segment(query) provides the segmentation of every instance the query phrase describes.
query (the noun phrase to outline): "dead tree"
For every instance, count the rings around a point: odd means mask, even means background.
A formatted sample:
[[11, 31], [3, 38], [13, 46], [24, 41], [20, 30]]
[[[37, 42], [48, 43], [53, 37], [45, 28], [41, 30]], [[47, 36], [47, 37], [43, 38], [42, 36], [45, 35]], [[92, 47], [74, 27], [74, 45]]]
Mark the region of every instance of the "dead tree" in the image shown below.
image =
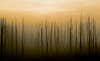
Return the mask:
[[15, 35], [16, 47], [16, 56], [17, 56], [18, 44], [18, 36], [17, 25], [17, 21], [15, 17]]
[[95, 54], [97, 54], [97, 38], [96, 27], [96, 21], [94, 20], [94, 16], [93, 18], [93, 38], [95, 51]]
[[5, 57], [6, 53], [6, 45], [7, 37], [6, 39], [7, 34], [6, 29], [7, 31], [7, 27], [6, 18], [4, 18], [4, 42], [3, 40], [4, 48], [3, 46], [4, 50], [4, 53], [3, 53]]
[[53, 29], [54, 35], [53, 33], [54, 37], [54, 40], [53, 40], [55, 44], [55, 51], [57, 55], [57, 37], [56, 39], [57, 35], [57, 31], [56, 26], [56, 20], [53, 25]]
[[0, 50], [1, 50], [0, 54], [1, 54], [2, 57], [3, 55], [3, 34], [4, 36], [3, 32], [4, 28], [3, 27], [4, 22], [2, 18], [1, 21], [1, 46], [0, 44], [1, 48]]
[[94, 20], [94, 16], [92, 19], [92, 25], [91, 23], [92, 27], [92, 40], [91, 41], [92, 45], [92, 49], [93, 53], [98, 54], [96, 53], [97, 51], [97, 40], [96, 27], [96, 21]]
[[53, 24], [51, 23], [50, 35], [50, 51], [52, 51], [52, 45], [53, 37], [52, 39], [53, 34], [52, 36], [53, 30]]
[[82, 34], [83, 28], [82, 21], [82, 17], [80, 17], [80, 29], [79, 27], [80, 31], [80, 38], [79, 36], [80, 40], [80, 51], [81, 53], [82, 45]]
[[24, 56], [24, 45], [25, 37], [24, 39], [25, 34], [24, 27], [24, 19], [22, 19], [22, 43], [21, 41], [22, 45], [21, 43], [22, 48], [21, 51], [21, 55]]
[[1, 24], [0, 22], [1, 26], [0, 30], [1, 32], [1, 45], [0, 43], [1, 48], [0, 51], [1, 49], [0, 55], [1, 53], [1, 57], [4, 56], [4, 46], [5, 48], [4, 44], [5, 38], [4, 40], [5, 32], [4, 34], [5, 28], [5, 21], [3, 17], [1, 20]]
[[30, 34], [31, 38], [30, 37], [31, 41], [32, 45], [33, 43], [33, 24], [31, 24], [31, 31], [30, 29], [31, 36]]
[[78, 35], [77, 36], [78, 32], [78, 26], [76, 21], [76, 25], [75, 28], [76, 26], [75, 33], [75, 46], [76, 52], [75, 52], [77, 55], [77, 47]]
[[37, 46], [36, 44], [37, 48], [39, 48], [40, 38], [40, 25], [38, 26], [37, 35], [37, 40], [36, 38], [37, 42]]
[[92, 37], [91, 30], [91, 26], [90, 21], [90, 17], [88, 17], [87, 28], [87, 36], [88, 48], [89, 55], [91, 52], [91, 38], [92, 40], [91, 35]]
[[13, 20], [12, 19], [11, 28], [11, 53], [12, 51], [11, 55], [13, 56], [14, 48], [13, 50], [14, 46], [13, 48], [14, 44], [14, 30], [13, 26], [14, 26]]
[[47, 31], [48, 33], [47, 24], [47, 19], [46, 17], [45, 24], [45, 34], [46, 38], [45, 36], [46, 40], [46, 53], [48, 56], [48, 35]]
[[40, 34], [41, 32], [41, 43], [40, 41], [41, 45], [41, 55], [43, 55], [43, 49], [44, 51], [43, 47], [43, 43], [44, 45], [43, 40], [43, 27], [42, 24], [40, 28], [41, 28]]
[[57, 31], [55, 32], [57, 32], [56, 41], [56, 52], [58, 55], [59, 47], [60, 47], [59, 42], [60, 41], [59, 38], [59, 27], [57, 27]]
[[72, 17], [70, 17], [70, 23], [69, 34], [69, 38], [70, 50], [72, 50], [72, 28], [73, 30], [72, 23]]

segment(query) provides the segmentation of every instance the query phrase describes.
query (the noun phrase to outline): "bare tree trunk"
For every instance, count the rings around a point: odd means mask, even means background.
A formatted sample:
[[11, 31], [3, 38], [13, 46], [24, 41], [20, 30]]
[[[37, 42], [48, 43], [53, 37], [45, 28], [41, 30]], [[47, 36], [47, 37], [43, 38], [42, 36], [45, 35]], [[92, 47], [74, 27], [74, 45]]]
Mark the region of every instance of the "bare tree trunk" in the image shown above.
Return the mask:
[[52, 41], [53, 39], [52, 38], [53, 34], [52, 36], [53, 28], [53, 24], [51, 24], [50, 36], [50, 50], [52, 53]]
[[30, 37], [30, 42], [32, 51], [31, 52], [33, 51], [33, 47], [34, 47], [33, 43], [34, 39], [33, 41], [34, 36], [33, 35], [34, 31], [33, 30], [33, 24], [31, 24], [31, 28], [30, 33], [31, 34]]
[[70, 24], [69, 35], [70, 36], [69, 39], [70, 48], [70, 52], [72, 52], [72, 16], [70, 19]]
[[43, 26], [41, 24], [41, 56], [43, 56], [43, 52], [44, 48], [43, 50], [43, 43], [44, 45], [43, 40]]
[[22, 50], [21, 53], [23, 57], [24, 55], [24, 40], [25, 42], [24, 35], [25, 35], [24, 32], [24, 18], [22, 21], [22, 43], [21, 41], [22, 45]]
[[88, 17], [87, 28], [88, 36], [87, 34], [88, 38], [87, 36], [88, 40], [87, 38], [88, 42], [88, 48], [89, 46], [88, 51], [90, 56], [91, 52], [91, 26], [90, 21], [90, 17]]
[[16, 57], [18, 53], [17, 54], [18, 46], [18, 39], [17, 34], [18, 36], [17, 25], [17, 20], [15, 18], [15, 35], [16, 47]]
[[56, 52], [58, 55], [59, 51], [58, 53], [59, 49], [59, 46], [60, 48], [59, 43], [59, 27], [57, 27], [57, 31], [55, 32], [57, 32], [56, 41]]
[[11, 26], [11, 50], [12, 54], [11, 54], [13, 57], [14, 49], [13, 50], [14, 43], [13, 45], [14, 41], [14, 32], [13, 25], [14, 27], [13, 23], [13, 19], [12, 21]]
[[4, 50], [4, 57], [6, 54], [6, 45], [7, 37], [6, 39], [7, 31], [6, 33], [7, 25], [5, 17], [4, 20], [4, 43], [3, 41], [4, 47], [3, 46]]
[[79, 27], [80, 31], [80, 52], [81, 54], [82, 44], [82, 18], [80, 16], [80, 29]]
[[54, 28], [53, 26], [54, 30], [53, 28], [54, 32], [54, 40], [53, 40], [55, 43], [55, 52], [57, 56], [57, 42], [56, 35], [57, 37], [56, 33], [56, 29], [57, 31], [56, 26], [56, 21], [54, 24]]
[[76, 30], [75, 41], [75, 47], [76, 51], [75, 49], [76, 52], [75, 52], [77, 55], [77, 45], [78, 37], [77, 36], [78, 32], [77, 27], [77, 22], [76, 25]]
[[93, 42], [94, 46], [93, 49], [94, 47], [95, 56], [97, 53], [97, 39], [96, 28], [96, 24], [93, 16], [93, 40], [94, 44]]
[[45, 29], [46, 41], [46, 53], [48, 56], [48, 36], [47, 31], [48, 33], [47, 26], [47, 20], [46, 18], [45, 25]]
[[5, 20], [1, 19], [1, 52], [0, 53], [2, 58], [3, 54], [3, 44], [4, 38], [3, 40], [4, 32], [4, 21]]

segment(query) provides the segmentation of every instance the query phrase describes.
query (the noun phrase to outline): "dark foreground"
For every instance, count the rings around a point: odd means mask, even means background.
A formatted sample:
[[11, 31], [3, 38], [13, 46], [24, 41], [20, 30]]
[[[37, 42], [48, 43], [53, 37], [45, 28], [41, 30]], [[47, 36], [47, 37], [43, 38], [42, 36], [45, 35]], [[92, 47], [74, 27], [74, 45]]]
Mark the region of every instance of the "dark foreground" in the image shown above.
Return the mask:
[[49, 56], [36, 57], [16, 57], [12, 56], [14, 57], [8, 56], [10, 57], [0, 57], [0, 61], [100, 61], [100, 56], [55, 56], [47, 57]]

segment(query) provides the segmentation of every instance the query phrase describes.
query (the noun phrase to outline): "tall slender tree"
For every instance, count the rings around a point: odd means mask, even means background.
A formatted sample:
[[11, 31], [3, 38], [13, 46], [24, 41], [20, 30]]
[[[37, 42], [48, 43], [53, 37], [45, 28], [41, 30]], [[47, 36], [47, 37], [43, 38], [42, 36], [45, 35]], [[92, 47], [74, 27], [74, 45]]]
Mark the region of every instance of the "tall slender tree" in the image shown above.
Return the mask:
[[77, 36], [78, 32], [78, 27], [77, 22], [76, 20], [76, 25], [75, 36], [75, 46], [76, 52], [75, 52], [77, 55], [77, 47], [78, 35]]
[[3, 47], [4, 35], [4, 18], [2, 18], [1, 21], [1, 46], [0, 44], [1, 48], [0, 50], [2, 51], [0, 53], [2, 58], [3, 54]]
[[14, 27], [13, 29], [14, 23], [12, 19], [11, 28], [11, 53], [12, 57], [14, 53]]
[[51, 22], [50, 34], [50, 51], [52, 51], [52, 45], [53, 37], [52, 39], [53, 34], [52, 36], [53, 30], [53, 24]]
[[80, 29], [79, 27], [80, 31], [80, 51], [81, 53], [82, 45], [82, 33], [83, 29], [82, 20], [82, 15], [80, 18]]
[[47, 18], [46, 16], [45, 25], [45, 34], [46, 38], [45, 36], [46, 40], [46, 53], [48, 56], [48, 33], [47, 22]]
[[4, 42], [3, 40], [4, 48], [3, 46], [4, 50], [4, 57], [6, 54], [6, 48], [7, 36], [7, 22], [5, 17], [4, 19]]
[[96, 26], [96, 22], [93, 16], [93, 38], [94, 42], [95, 54], [97, 54], [97, 37]]
[[87, 29], [87, 37], [88, 47], [88, 51], [90, 55], [91, 52], [91, 27], [90, 20], [90, 16], [88, 16]]
[[43, 43], [44, 45], [43, 40], [43, 26], [42, 24], [40, 28], [41, 28], [40, 34], [41, 32], [41, 43], [40, 41], [41, 45], [41, 55], [43, 55], [43, 49], [44, 51], [43, 47]]
[[16, 47], [16, 57], [18, 53], [17, 50], [18, 52], [18, 36], [17, 25], [17, 21], [15, 17], [15, 35]]
[[72, 50], [72, 28], [73, 30], [72, 23], [72, 17], [70, 17], [70, 23], [69, 34], [69, 38], [70, 50]]
[[24, 17], [22, 20], [22, 43], [21, 41], [22, 45], [21, 43], [22, 47], [22, 51], [21, 52], [22, 56], [24, 56], [24, 45], [25, 37], [24, 39], [25, 34], [24, 27]]

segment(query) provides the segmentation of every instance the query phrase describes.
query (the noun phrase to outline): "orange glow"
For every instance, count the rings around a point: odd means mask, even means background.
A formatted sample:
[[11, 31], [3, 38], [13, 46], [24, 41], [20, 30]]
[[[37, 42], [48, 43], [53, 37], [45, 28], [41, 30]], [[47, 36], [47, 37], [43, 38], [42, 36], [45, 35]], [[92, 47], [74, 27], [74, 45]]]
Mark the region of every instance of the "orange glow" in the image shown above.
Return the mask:
[[35, 12], [45, 14], [53, 12], [66, 12], [78, 10], [81, 8], [85, 8], [89, 7], [90, 8], [97, 7], [97, 9], [100, 5], [99, 4], [100, 0], [4, 0], [0, 1], [0, 10], [16, 11], [24, 12], [22, 11], [29, 12]]

